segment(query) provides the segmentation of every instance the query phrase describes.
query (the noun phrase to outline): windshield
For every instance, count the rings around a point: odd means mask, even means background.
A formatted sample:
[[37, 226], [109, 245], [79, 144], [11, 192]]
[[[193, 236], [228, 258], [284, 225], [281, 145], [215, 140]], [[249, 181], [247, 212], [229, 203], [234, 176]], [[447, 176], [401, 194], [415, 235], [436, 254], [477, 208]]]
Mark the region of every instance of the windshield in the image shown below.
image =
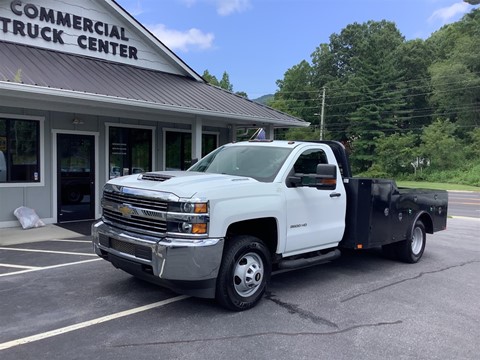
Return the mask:
[[233, 175], [250, 177], [263, 182], [272, 182], [292, 149], [287, 148], [256, 146], [247, 146], [242, 146], [220, 147], [202, 159], [187, 171], [191, 171], [213, 173]]

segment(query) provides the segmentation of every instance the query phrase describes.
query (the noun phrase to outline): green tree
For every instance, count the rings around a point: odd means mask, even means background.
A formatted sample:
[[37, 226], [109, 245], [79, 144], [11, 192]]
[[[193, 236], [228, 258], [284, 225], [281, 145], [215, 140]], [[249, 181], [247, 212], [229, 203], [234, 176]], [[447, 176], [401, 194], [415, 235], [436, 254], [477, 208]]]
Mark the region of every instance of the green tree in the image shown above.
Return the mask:
[[216, 86], [220, 86], [220, 84], [217, 78], [213, 75], [207, 70], [206, 69], [202, 75], [203, 79], [209, 83], [210, 84]]
[[424, 129], [421, 139], [422, 143], [420, 149], [421, 152], [425, 158], [429, 159], [431, 170], [442, 170], [458, 166], [462, 157], [461, 152], [462, 147], [458, 146], [459, 140], [455, 134], [458, 128], [458, 127], [449, 120], [439, 119]]
[[480, 77], [468, 69], [464, 64], [451, 61], [439, 62], [431, 66], [431, 80], [433, 91], [430, 99], [432, 104], [436, 107], [436, 115], [450, 118], [459, 125], [469, 129], [477, 124], [480, 124], [480, 114], [477, 109], [480, 102]]
[[398, 86], [404, 88], [404, 92], [405, 108], [411, 111], [408, 115], [405, 115], [400, 128], [404, 130], [412, 131], [416, 133], [421, 133], [423, 127], [429, 125], [432, 121], [432, 112], [429, 105], [429, 94], [431, 90], [431, 86], [429, 68], [434, 60], [433, 50], [428, 42], [420, 39], [416, 39], [400, 44], [395, 51], [394, 56], [396, 60], [398, 68], [402, 73], [403, 83], [398, 84]]
[[[207, 70], [206, 69], [202, 75], [203, 79], [209, 83], [210, 84], [219, 87], [228, 91], [233, 92], [233, 84], [230, 82], [229, 75], [225, 70], [222, 76], [222, 79], [219, 81], [216, 76], [213, 75]], [[234, 93], [245, 98], [248, 98], [248, 94], [246, 92], [242, 91], [238, 91]]]
[[398, 62], [395, 56], [397, 48], [403, 43], [404, 39], [394, 24], [386, 21], [370, 21], [363, 24], [355, 24], [347, 26], [340, 35], [331, 37], [332, 49], [338, 52], [337, 64], [340, 64], [337, 72], [345, 81], [348, 97], [352, 100], [345, 105], [352, 106], [346, 120], [346, 133], [352, 145], [353, 152], [351, 156], [353, 168], [357, 171], [364, 171], [371, 167], [375, 158], [376, 139], [383, 134], [392, 133], [402, 128], [404, 119], [408, 114], [404, 98], [405, 92], [403, 81], [403, 74], [398, 67]]
[[245, 98], [248, 98], [248, 94], [246, 92], [242, 91], [239, 91], [235, 92], [235, 94]]
[[312, 127], [309, 127], [305, 128], [294, 128], [288, 129], [288, 131], [282, 136], [286, 140], [296, 140], [300, 141], [303, 140], [307, 141], [312, 140], [319, 140], [319, 129], [315, 130], [314, 131]]
[[288, 113], [305, 120], [314, 123], [319, 123], [319, 117], [314, 114], [320, 111], [320, 105], [318, 95], [318, 91], [312, 86], [312, 76], [310, 64], [305, 59], [298, 64], [289, 69], [285, 72], [283, 80], [277, 80], [277, 85], [279, 89], [275, 94], [273, 101], [270, 102], [270, 105], [275, 108]]
[[420, 155], [418, 146], [419, 144], [419, 136], [411, 132], [410, 132], [408, 133], [396, 133], [389, 136], [382, 135], [381, 137], [377, 139], [376, 154], [377, 159], [376, 164], [382, 171], [393, 177], [407, 173], [414, 173], [415, 167], [411, 164], [416, 162]]
[[471, 159], [480, 159], [480, 127], [478, 127], [472, 130], [468, 135], [467, 139], [466, 154], [466, 158]]
[[233, 91], [233, 86], [230, 82], [229, 76], [227, 72], [225, 71], [222, 76], [222, 78], [219, 82], [219, 86], [222, 88], [227, 90], [231, 92]]
[[435, 115], [449, 118], [463, 129], [463, 135], [476, 126], [480, 125], [480, 112], [479, 108], [480, 100], [480, 59], [478, 55], [480, 51], [480, 9], [474, 9], [463, 17], [461, 21], [444, 27], [435, 33], [427, 40], [434, 51], [435, 62], [430, 66], [432, 93], [430, 101], [435, 110]]
[[[423, 158], [432, 165], [422, 176], [440, 176], [447, 178], [463, 172], [465, 163], [457, 160], [467, 157], [479, 166], [480, 86], [480, 9], [474, 9], [459, 21], [445, 26], [433, 34], [426, 41], [419, 39], [406, 41], [393, 23], [384, 20], [350, 24], [339, 33], [331, 35], [328, 43], [321, 43], [311, 55], [311, 64], [304, 60], [286, 71], [283, 79], [276, 81], [279, 89], [270, 105], [280, 110], [305, 119], [315, 125], [310, 129], [298, 129], [285, 132], [285, 137], [291, 139], [317, 139], [322, 89], [326, 89], [325, 123], [326, 138], [347, 141], [351, 152], [352, 166], [355, 172], [363, 172], [369, 169], [397, 174], [408, 168], [405, 164], [410, 156], [414, 155], [411, 161]], [[417, 141], [421, 135], [421, 145], [417, 146]]]

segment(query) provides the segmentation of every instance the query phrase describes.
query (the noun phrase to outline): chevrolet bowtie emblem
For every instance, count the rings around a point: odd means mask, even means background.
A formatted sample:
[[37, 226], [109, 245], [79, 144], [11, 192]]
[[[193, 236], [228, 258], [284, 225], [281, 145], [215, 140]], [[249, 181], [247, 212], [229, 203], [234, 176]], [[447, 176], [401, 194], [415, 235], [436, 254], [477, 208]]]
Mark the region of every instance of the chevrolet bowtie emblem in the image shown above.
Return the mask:
[[119, 205], [118, 209], [121, 214], [126, 217], [130, 217], [133, 213], [134, 215], [134, 210], [130, 205], [124, 204], [120, 206]]

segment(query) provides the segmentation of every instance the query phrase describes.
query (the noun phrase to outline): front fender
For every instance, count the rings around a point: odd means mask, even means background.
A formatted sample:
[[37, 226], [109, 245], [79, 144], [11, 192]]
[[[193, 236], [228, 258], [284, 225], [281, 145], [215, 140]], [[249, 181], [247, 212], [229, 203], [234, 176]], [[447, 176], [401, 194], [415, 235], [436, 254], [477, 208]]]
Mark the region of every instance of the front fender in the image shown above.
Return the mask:
[[280, 191], [253, 191], [248, 194], [230, 194], [230, 196], [223, 198], [219, 198], [210, 201], [210, 224], [209, 235], [214, 237], [218, 236], [223, 237], [227, 236], [227, 231], [230, 225], [236, 223], [248, 220], [263, 218], [275, 218], [277, 222], [278, 244], [277, 249], [281, 249], [285, 241], [285, 230], [286, 215], [284, 194]]

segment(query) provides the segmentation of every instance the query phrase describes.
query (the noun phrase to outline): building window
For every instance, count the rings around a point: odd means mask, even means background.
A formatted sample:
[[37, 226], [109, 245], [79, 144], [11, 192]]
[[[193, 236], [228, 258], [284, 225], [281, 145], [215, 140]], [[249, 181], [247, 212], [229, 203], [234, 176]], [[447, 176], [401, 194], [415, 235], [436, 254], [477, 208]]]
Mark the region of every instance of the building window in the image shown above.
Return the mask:
[[215, 134], [202, 134], [202, 157], [203, 157], [218, 147], [217, 139], [217, 135]]
[[[166, 146], [166, 161], [165, 170], [187, 170], [192, 164], [192, 157], [191, 153], [192, 141], [192, 136], [190, 132], [183, 132], [167, 131], [165, 136]], [[202, 157], [204, 156], [218, 147], [216, 134], [202, 134]]]
[[152, 170], [152, 129], [109, 127], [109, 177], [114, 178], [119, 176], [147, 172]]
[[39, 121], [0, 118], [0, 183], [40, 182], [40, 151], [39, 147], [40, 141], [40, 126]]
[[191, 133], [185, 132], [180, 132], [166, 131], [166, 161], [165, 170], [184, 170], [188, 169], [191, 165], [192, 161], [191, 154], [191, 148], [192, 138]]

